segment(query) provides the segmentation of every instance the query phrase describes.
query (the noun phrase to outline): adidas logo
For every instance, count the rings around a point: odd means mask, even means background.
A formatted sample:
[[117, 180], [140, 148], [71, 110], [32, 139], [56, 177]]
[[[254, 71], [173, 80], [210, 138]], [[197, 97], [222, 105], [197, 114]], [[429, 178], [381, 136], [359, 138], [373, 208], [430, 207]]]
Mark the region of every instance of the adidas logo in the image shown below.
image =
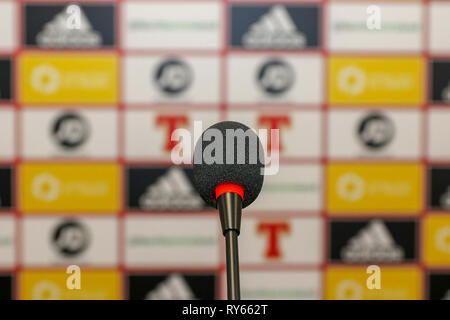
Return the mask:
[[56, 15], [50, 22], [46, 23], [42, 31], [37, 34], [36, 39], [38, 46], [45, 47], [70, 47], [74, 48], [79, 47], [99, 47], [102, 42], [102, 37], [97, 31], [93, 30], [90, 23], [79, 6], [79, 17], [80, 21], [79, 28], [73, 29], [67, 27], [67, 22], [70, 16], [67, 10], [68, 7], [65, 7], [62, 12]]
[[396, 262], [401, 261], [404, 257], [404, 250], [397, 245], [383, 222], [379, 220], [373, 220], [364, 228], [358, 232], [359, 233], [349, 240], [349, 244], [342, 249], [341, 254], [344, 261], [351, 262], [380, 261], [385, 262]]
[[450, 186], [446, 188], [448, 189], [443, 193], [440, 198], [440, 204], [443, 209], [450, 210]]
[[162, 282], [153, 290], [148, 292], [145, 298], [147, 300], [192, 300], [196, 299], [194, 294], [182, 275], [178, 274], [172, 274]]
[[296, 48], [302, 48], [306, 46], [306, 38], [304, 34], [298, 31], [289, 14], [285, 6], [279, 5], [274, 5], [270, 11], [262, 16], [256, 23], [252, 24], [249, 31], [243, 35], [242, 41], [244, 46], [250, 48], [275, 48], [280, 49], [287, 48], [291, 49]]
[[450, 103], [450, 81], [444, 89], [443, 88], [442, 94], [442, 98], [444, 102]]
[[140, 207], [145, 210], [189, 210], [202, 209], [204, 206], [204, 202], [194, 189], [191, 183], [181, 168], [177, 167], [171, 167], [163, 176], [159, 177], [156, 182], [148, 187], [144, 194], [140, 196], [139, 201]]

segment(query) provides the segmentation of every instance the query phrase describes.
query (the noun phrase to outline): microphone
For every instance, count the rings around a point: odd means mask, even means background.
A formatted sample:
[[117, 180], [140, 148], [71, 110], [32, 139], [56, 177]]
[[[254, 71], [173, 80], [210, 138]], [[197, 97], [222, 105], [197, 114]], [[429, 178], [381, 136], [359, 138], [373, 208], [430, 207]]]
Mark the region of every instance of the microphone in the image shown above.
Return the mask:
[[205, 130], [197, 142], [194, 150], [193, 179], [194, 185], [200, 195], [208, 205], [218, 208], [223, 233], [226, 243], [227, 284], [228, 300], [240, 300], [240, 294], [238, 248], [238, 236], [240, 232], [242, 209], [248, 206], [259, 196], [264, 180], [264, 151], [260, 140], [254, 131], [241, 123], [232, 121], [224, 121], [213, 125]]

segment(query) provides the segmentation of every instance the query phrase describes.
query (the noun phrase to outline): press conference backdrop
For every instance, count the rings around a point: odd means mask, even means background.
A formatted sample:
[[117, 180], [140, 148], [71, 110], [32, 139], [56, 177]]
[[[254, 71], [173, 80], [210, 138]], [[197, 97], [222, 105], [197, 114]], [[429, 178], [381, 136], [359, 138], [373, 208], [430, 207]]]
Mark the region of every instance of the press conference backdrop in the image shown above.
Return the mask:
[[[256, 299], [450, 299], [450, 1], [256, 1], [83, 1], [78, 3], [0, 0], [0, 298], [11, 299], [221, 299], [226, 298], [224, 248], [216, 211], [206, 207], [193, 188], [190, 166], [172, 166], [170, 134], [177, 128], [193, 129], [194, 120], [202, 120], [203, 128], [224, 119], [240, 121], [254, 128], [281, 129], [281, 156], [279, 174], [267, 177], [260, 198], [244, 212], [240, 242], [242, 297]], [[66, 267], [77, 264], [81, 271], [81, 290], [68, 289]], [[381, 267], [381, 289], [370, 290], [366, 285], [368, 265]]]

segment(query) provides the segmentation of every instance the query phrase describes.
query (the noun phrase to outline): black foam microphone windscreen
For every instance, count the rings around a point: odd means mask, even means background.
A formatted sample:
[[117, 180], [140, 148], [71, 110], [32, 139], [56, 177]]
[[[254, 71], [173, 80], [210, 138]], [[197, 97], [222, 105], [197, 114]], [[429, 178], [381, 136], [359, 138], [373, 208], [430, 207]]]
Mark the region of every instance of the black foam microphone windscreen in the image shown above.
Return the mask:
[[244, 208], [250, 204], [256, 199], [260, 192], [264, 181], [264, 151], [260, 140], [256, 133], [248, 127], [238, 122], [230, 121], [224, 121], [213, 125], [204, 131], [195, 146], [193, 163], [193, 171], [194, 185], [201, 196], [210, 206], [217, 207], [215, 192], [216, 187], [226, 184], [232, 184], [240, 186], [244, 191], [244, 195], [242, 206]]

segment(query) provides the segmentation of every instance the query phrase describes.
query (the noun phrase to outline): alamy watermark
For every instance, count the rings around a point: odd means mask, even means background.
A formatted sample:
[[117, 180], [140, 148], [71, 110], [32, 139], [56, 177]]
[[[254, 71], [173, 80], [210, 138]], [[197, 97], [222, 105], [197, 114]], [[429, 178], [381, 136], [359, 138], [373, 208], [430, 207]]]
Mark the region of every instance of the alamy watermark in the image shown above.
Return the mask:
[[78, 5], [74, 4], [67, 6], [66, 11], [67, 15], [69, 15], [66, 21], [66, 27], [69, 29], [81, 29], [81, 9]]
[[371, 5], [366, 8], [366, 12], [368, 16], [366, 20], [366, 25], [369, 30], [381, 30], [381, 8], [377, 5]]
[[80, 290], [81, 288], [81, 268], [77, 265], [69, 265], [66, 270], [66, 273], [70, 275], [66, 278], [66, 285], [67, 289], [72, 290]]
[[[171, 160], [175, 165], [186, 164], [199, 164], [203, 163], [208, 164], [251, 164], [264, 163], [266, 168], [261, 168], [261, 175], [274, 175], [278, 173], [279, 167], [279, 129], [259, 129], [258, 132], [251, 128], [245, 131], [242, 129], [225, 129], [225, 137], [220, 129], [210, 128], [203, 133], [202, 121], [194, 121], [193, 136], [189, 130], [183, 128], [179, 128], [173, 131], [170, 140], [178, 142], [173, 148], [171, 152]], [[206, 147], [195, 150], [195, 154], [193, 154], [195, 143], [201, 138], [207, 143]], [[258, 137], [261, 142], [262, 146], [267, 146], [268, 139], [270, 138], [270, 155], [259, 146]], [[226, 154], [222, 154], [225, 148]]]
[[367, 267], [366, 272], [366, 273], [371, 275], [367, 278], [366, 285], [369, 290], [372, 290], [377, 289], [377, 290], [381, 289], [381, 268], [377, 265], [371, 265]]

